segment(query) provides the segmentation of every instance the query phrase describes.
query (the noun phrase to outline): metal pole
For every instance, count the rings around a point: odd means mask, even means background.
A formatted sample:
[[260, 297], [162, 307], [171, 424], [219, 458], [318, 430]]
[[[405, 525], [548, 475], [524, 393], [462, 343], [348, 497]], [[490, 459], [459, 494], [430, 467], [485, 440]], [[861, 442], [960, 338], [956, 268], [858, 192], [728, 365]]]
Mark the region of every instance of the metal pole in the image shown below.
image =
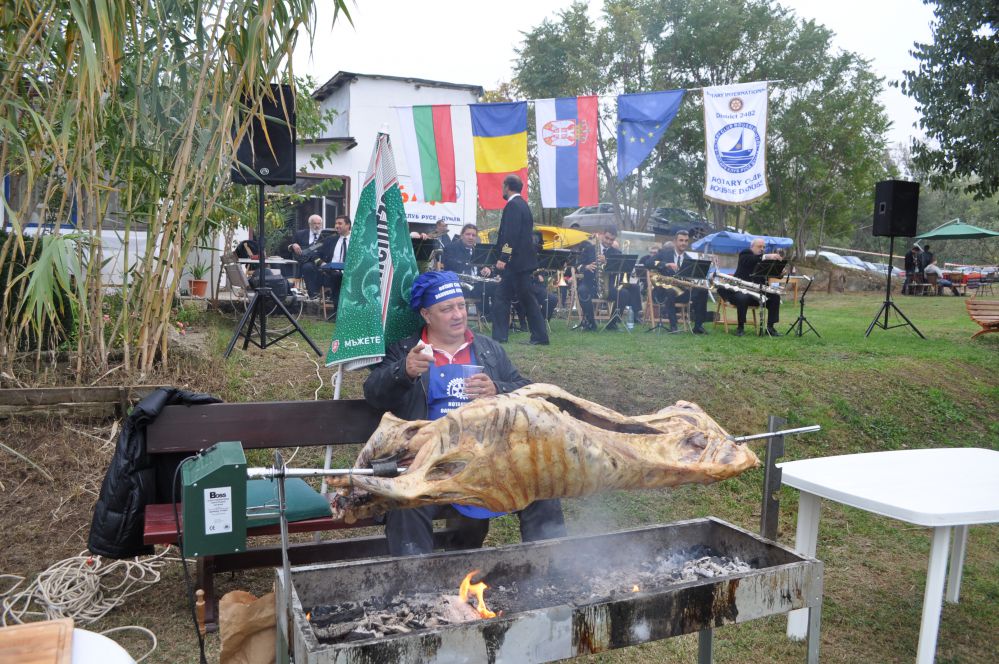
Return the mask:
[[[258, 286], [262, 289], [267, 287], [266, 279], [265, 246], [265, 214], [264, 210], [265, 192], [265, 185], [260, 182], [258, 197], [258, 236], [257, 240], [258, 244]], [[259, 307], [259, 315], [260, 346], [262, 349], [267, 347], [266, 328], [266, 311], [263, 305]], [[250, 330], [247, 330], [247, 341], [249, 340]], [[244, 343], [244, 350], [246, 346]]]
[[286, 596], [285, 615], [287, 628], [286, 635], [289, 661], [294, 661], [293, 652], [294, 632], [292, 603], [292, 580], [290, 574], [288, 523], [286, 509], [285, 477], [284, 473], [285, 469], [284, 463], [279, 451], [275, 451], [275, 465], [274, 470], [277, 474], [278, 482], [278, 495], [282, 562], [282, 566]]
[[781, 485], [782, 471], [776, 467], [776, 460], [784, 455], [784, 438], [777, 429], [786, 423], [785, 419], [774, 416], [768, 416], [768, 427], [771, 432], [767, 445], [766, 453], [764, 486], [761, 509], [761, 522], [760, 531], [762, 536], [771, 540], [776, 540], [779, 515], [779, 500], [777, 496]]
[[[769, 439], [776, 435], [784, 436], [798, 434], [816, 432], [821, 430], [821, 425], [810, 425], [808, 426], [769, 432], [736, 437], [733, 437], [732, 440], [739, 443], [766, 438]], [[787, 420], [781, 420], [782, 424]]]
[[[247, 479], [301, 478], [324, 477], [334, 477], [351, 475], [364, 476], [376, 476], [376, 471], [372, 468], [348, 468], [344, 469], [338, 468], [329, 469], [313, 468], [285, 468], [281, 470], [263, 467], [252, 467], [247, 469]], [[400, 474], [406, 471], [405, 466], [394, 469]]]

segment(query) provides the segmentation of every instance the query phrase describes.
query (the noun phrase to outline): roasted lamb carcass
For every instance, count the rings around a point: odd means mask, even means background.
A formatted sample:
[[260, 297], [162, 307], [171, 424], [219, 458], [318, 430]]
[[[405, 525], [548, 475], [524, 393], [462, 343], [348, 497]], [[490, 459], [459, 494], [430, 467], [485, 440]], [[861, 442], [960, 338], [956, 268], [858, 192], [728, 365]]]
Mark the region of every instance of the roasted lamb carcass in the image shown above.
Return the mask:
[[435, 421], [404, 421], [388, 413], [359, 455], [354, 467], [369, 468], [373, 460], [391, 458], [408, 470], [394, 478], [355, 475], [333, 478], [330, 483], [340, 489], [333, 502], [334, 513], [348, 521], [373, 516], [388, 510], [434, 504], [457, 503], [480, 506], [495, 511], [516, 511], [539, 499], [582, 496], [615, 489], [647, 489], [724, 480], [760, 463], [750, 448], [733, 442], [725, 431], [696, 404], [680, 401], [651, 415], [629, 417], [546, 384], [532, 384], [506, 395], [476, 400]]

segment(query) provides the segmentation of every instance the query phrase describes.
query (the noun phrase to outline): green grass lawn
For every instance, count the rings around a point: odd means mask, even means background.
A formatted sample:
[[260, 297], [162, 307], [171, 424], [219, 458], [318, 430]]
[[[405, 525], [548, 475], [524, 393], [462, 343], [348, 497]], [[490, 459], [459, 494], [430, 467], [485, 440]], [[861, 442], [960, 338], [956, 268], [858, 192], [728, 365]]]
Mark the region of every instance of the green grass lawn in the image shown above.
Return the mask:
[[[506, 347], [515, 364], [534, 381], [553, 383], [583, 397], [632, 415], [651, 412], [681, 399], [696, 402], [734, 435], [764, 431], [768, 414], [786, 418], [790, 425], [821, 424], [821, 433], [788, 439], [786, 459], [897, 449], [953, 446], [999, 448], [999, 334], [969, 339], [978, 328], [968, 318], [962, 297], [900, 297], [896, 302], [928, 338], [920, 339], [910, 329], [875, 330], [868, 339], [863, 334], [883, 301], [879, 295], [817, 296], [810, 299], [807, 316], [823, 337], [737, 338], [716, 329], [708, 336], [646, 334], [640, 326], [632, 333], [582, 333], [570, 330], [564, 321], [554, 321], [550, 347], [522, 346], [527, 334], [514, 334]], [[930, 531], [839, 505], [824, 503], [817, 555], [825, 564], [822, 645], [822, 662], [911, 662], [915, 655], [930, 537]], [[712, 515], [749, 529], [758, 530], [763, 470], [756, 470], [720, 484], [644, 492], [620, 492], [564, 502], [571, 533], [585, 533]], [[944, 606], [937, 662], [995, 662], [999, 654], [999, 525], [971, 528], [960, 604]], [[220, 361], [224, 384], [189, 387], [216, 391], [229, 401], [330, 398], [329, 369], [318, 369], [306, 345], [294, 336], [276, 348], [235, 352], [228, 362]], [[806, 646], [785, 639], [783, 617], [718, 628], [715, 633], [715, 662], [803, 662]], [[591, 662], [696, 662], [696, 637], [689, 636], [592, 657]], [[782, 488], [779, 542], [793, 546], [798, 492]], [[206, 319], [213, 356], [221, 357], [232, 322]], [[517, 542], [517, 520], [505, 516], [494, 522], [488, 543]], [[333, 325], [305, 318], [302, 323], [324, 349], [328, 346]], [[359, 398], [366, 371], [346, 375], [342, 397]], [[269, 584], [266, 575], [241, 575], [225, 585]], [[193, 651], [180, 644], [161, 655], [187, 661]], [[785, 330], [798, 311], [785, 304], [780, 330]], [[295, 461], [304, 465], [320, 457], [305, 451]], [[181, 590], [176, 586], [174, 606], [182, 606]]]

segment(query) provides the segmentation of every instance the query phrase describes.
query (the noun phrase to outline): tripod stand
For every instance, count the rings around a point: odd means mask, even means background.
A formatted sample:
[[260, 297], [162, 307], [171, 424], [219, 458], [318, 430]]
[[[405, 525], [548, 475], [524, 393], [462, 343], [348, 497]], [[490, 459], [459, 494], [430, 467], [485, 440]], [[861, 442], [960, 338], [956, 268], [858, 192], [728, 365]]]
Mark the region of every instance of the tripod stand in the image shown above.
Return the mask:
[[[318, 355], [322, 355], [319, 348], [301, 327], [282, 302], [266, 284], [266, 272], [264, 252], [265, 241], [264, 214], [264, 186], [262, 182], [259, 186], [258, 207], [258, 227], [257, 232], [259, 240], [258, 286], [255, 290], [253, 298], [241, 319], [224, 353], [224, 358], [228, 358], [240, 336], [244, 337], [243, 350], [245, 351], [251, 342], [261, 349], [265, 349], [297, 331]], [[266, 327], [267, 315], [273, 305], [288, 319], [292, 326], [288, 331], [272, 339], [268, 339]], [[254, 338], [254, 326], [259, 327], [259, 341]]]
[[807, 276], [802, 277], [807, 280], [807, 284], [799, 299], [799, 303], [800, 307], [799, 316], [788, 329], [785, 335], [790, 335], [793, 330], [797, 329], [794, 336], [801, 337], [805, 333], [804, 326], [807, 325], [809, 331], [814, 332], [816, 336], [821, 338], [821, 336], [804, 315], [805, 297], [813, 282], [812, 278]]
[[[865, 337], [869, 336], [875, 326], [879, 327], [886, 330], [901, 327], [909, 326], [921, 338], [926, 338], [894, 303], [891, 296], [891, 290], [892, 264], [894, 241], [894, 235], [891, 235], [890, 242], [885, 301], [867, 329]], [[893, 309], [904, 322], [893, 325], [889, 325], [889, 315]], [[883, 312], [884, 318], [883, 323], [880, 319]]]

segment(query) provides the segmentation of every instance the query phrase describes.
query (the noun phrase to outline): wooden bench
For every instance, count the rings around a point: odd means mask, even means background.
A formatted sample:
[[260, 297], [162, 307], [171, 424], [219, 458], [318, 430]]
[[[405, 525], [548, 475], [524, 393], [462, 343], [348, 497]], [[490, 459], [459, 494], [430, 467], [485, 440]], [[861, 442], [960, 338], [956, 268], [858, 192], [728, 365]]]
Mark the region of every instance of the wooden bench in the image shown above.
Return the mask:
[[973, 321], [977, 323], [982, 329], [975, 333], [972, 338], [991, 332], [999, 332], [999, 300], [982, 300], [978, 298], [969, 298], [965, 302], [969, 315]]
[[[366, 442], [380, 421], [382, 414], [362, 400], [245, 403], [225, 403], [191, 407], [178, 405], [166, 407], [146, 429], [146, 452], [151, 456], [182, 453], [193, 454], [221, 441], [240, 441], [244, 450], [306, 446], [362, 444]], [[197, 561], [197, 586], [206, 592], [206, 627], [216, 629], [217, 609], [213, 578], [218, 573], [281, 565], [281, 546], [273, 545], [251, 546], [244, 552], [200, 557]], [[291, 544], [288, 557], [293, 565], [388, 555], [387, 542], [383, 535]], [[178, 536], [172, 504], [146, 505], [144, 525], [144, 544], [177, 544]], [[350, 524], [327, 517], [289, 523], [289, 532], [298, 533], [354, 528], [377, 525], [371, 521], [360, 521]], [[248, 538], [279, 534], [279, 525], [248, 528]], [[447, 547], [451, 542], [452, 529], [435, 530], [435, 547]], [[250, 464], [271, 465], [268, 461]]]

